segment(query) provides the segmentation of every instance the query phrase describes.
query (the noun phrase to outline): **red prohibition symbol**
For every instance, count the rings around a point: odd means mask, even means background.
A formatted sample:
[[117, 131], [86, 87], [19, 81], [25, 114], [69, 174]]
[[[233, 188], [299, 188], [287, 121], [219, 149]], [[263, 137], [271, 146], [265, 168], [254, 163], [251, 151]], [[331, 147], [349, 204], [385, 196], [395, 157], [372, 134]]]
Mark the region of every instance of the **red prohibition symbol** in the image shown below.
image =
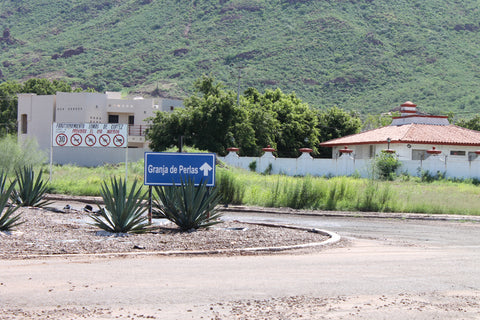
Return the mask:
[[62, 146], [66, 145], [67, 141], [68, 143], [68, 138], [65, 134], [61, 133], [57, 135], [55, 140], [57, 144], [57, 145]]
[[79, 146], [82, 142], [82, 136], [79, 134], [75, 134], [71, 136], [70, 141], [73, 146]]
[[116, 135], [113, 139], [113, 141], [115, 145], [115, 146], [119, 147], [123, 145], [125, 141], [125, 138], [121, 135]]
[[106, 147], [110, 144], [111, 140], [110, 136], [106, 134], [104, 134], [99, 137], [99, 143], [104, 147]]
[[95, 145], [96, 143], [96, 139], [95, 135], [91, 134], [88, 134], [85, 138], [85, 142], [87, 145], [91, 147]]

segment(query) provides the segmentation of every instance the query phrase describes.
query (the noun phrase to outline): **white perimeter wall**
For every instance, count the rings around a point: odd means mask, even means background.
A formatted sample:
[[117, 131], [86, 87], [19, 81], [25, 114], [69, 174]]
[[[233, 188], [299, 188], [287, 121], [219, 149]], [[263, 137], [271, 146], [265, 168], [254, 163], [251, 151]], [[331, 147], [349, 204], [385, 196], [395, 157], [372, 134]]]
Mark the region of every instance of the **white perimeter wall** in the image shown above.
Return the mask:
[[[267, 152], [261, 157], [239, 157], [236, 152], [231, 152], [226, 156], [217, 158], [229, 165], [249, 170], [249, 166], [252, 162], [256, 162], [256, 171], [262, 173], [266, 171], [271, 164], [271, 174], [285, 174], [291, 176], [299, 175], [326, 176], [347, 176], [357, 174], [366, 178], [371, 176], [372, 166], [373, 159], [355, 159], [348, 154], [344, 154], [340, 157], [336, 159], [314, 159], [309, 155], [304, 153], [298, 158], [275, 158], [271, 152]], [[440, 155], [434, 155], [425, 160], [404, 160], [400, 159], [402, 165], [397, 173], [407, 173], [413, 176], [417, 176], [420, 170], [428, 171], [432, 174], [439, 172], [446, 175], [446, 177], [467, 178], [480, 178], [480, 156], [471, 161], [464, 159], [454, 159]]]
[[99, 148], [77, 147], [53, 147], [53, 155], [52, 162], [55, 164], [71, 164], [88, 167], [94, 167], [106, 164], [113, 164], [124, 163], [127, 155], [128, 157], [128, 162], [135, 162], [144, 158], [144, 153], [151, 150], [140, 148], [129, 148], [126, 156], [126, 148]]

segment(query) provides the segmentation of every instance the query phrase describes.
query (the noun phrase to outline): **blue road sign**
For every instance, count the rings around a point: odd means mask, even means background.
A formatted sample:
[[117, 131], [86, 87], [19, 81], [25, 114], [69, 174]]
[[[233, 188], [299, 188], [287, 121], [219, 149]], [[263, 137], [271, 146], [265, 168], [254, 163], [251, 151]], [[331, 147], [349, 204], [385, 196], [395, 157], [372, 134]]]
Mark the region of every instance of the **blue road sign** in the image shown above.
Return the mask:
[[146, 152], [144, 156], [144, 184], [151, 186], [164, 186], [181, 185], [181, 181], [189, 178], [193, 179], [196, 185], [206, 181], [207, 186], [215, 186], [215, 167], [216, 155], [211, 153], [166, 153]]

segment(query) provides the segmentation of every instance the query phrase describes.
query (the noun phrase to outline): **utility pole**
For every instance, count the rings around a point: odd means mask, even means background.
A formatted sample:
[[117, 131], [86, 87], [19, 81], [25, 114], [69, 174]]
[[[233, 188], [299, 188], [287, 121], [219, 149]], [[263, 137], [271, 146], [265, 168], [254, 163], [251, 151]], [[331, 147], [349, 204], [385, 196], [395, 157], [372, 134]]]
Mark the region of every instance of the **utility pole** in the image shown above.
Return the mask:
[[237, 96], [237, 105], [239, 105], [240, 91], [240, 84], [241, 76], [241, 72], [244, 67], [245, 66], [239, 66], [235, 67], [238, 69], [238, 79]]

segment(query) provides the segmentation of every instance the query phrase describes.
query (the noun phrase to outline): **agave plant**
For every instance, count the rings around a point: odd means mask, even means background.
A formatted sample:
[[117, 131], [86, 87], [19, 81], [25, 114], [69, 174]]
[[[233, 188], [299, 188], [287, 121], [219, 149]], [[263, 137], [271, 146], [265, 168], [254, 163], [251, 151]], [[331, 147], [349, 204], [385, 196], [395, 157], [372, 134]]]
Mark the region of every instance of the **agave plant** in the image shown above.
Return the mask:
[[177, 225], [180, 229], [185, 230], [204, 228], [222, 222], [218, 219], [221, 215], [217, 208], [217, 205], [221, 199], [218, 189], [209, 189], [206, 185], [205, 181], [196, 186], [191, 178], [185, 181], [183, 179], [180, 186], [173, 186], [155, 187], [155, 191], [157, 198], [154, 202], [155, 210], [158, 215], [171, 221]]
[[16, 206], [8, 206], [8, 200], [9, 200], [16, 183], [14, 180], [9, 187], [5, 189], [6, 183], [6, 176], [4, 172], [0, 172], [0, 189], [1, 187], [0, 194], [0, 231], [8, 231], [24, 222], [17, 221], [21, 218], [20, 214], [14, 216], [14, 212], [20, 207]]
[[127, 190], [126, 182], [121, 179], [111, 178], [109, 186], [105, 181], [101, 187], [101, 194], [105, 204], [105, 208], [100, 208], [99, 215], [89, 215], [94, 221], [94, 225], [106, 231], [114, 233], [142, 233], [147, 231], [147, 217], [143, 215], [147, 208], [143, 203], [146, 193], [142, 191], [142, 186], [136, 187], [137, 181], [134, 182], [130, 190]]
[[26, 166], [21, 169], [15, 170], [16, 178], [18, 184], [18, 188], [14, 189], [11, 195], [11, 199], [16, 203], [22, 206], [44, 207], [52, 202], [44, 199], [48, 189], [48, 183], [42, 179], [42, 173], [41, 169], [35, 179], [35, 173], [32, 166]]

